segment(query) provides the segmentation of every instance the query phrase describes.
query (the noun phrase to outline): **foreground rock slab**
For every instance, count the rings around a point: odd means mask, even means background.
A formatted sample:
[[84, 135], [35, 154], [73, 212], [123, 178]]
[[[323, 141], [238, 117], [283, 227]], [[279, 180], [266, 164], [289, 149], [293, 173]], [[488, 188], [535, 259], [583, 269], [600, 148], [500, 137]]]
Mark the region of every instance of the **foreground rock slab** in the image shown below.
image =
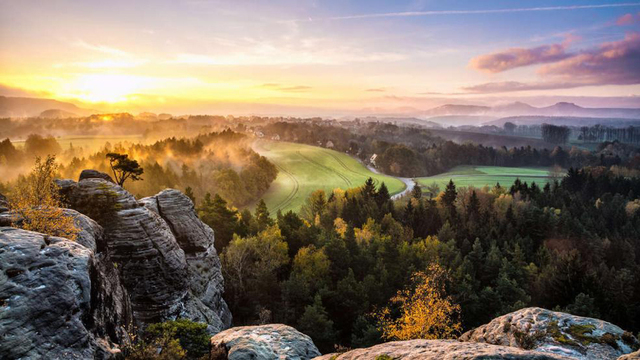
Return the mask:
[[402, 360], [465, 360], [483, 359], [536, 360], [566, 360], [570, 358], [554, 354], [546, 354], [534, 351], [530, 351], [509, 347], [478, 343], [466, 343], [453, 340], [410, 340], [385, 343], [368, 348], [352, 350], [342, 354], [328, 354], [314, 359], [317, 360], [353, 360], [376, 359], [380, 357]]
[[640, 360], [640, 351], [636, 351], [636, 352], [630, 354], [624, 355], [618, 358], [618, 360]]
[[289, 326], [281, 324], [268, 324], [270, 325], [235, 327], [221, 332], [211, 338], [211, 360], [277, 359], [284, 360], [306, 360], [315, 358], [321, 355], [309, 336], [304, 334]]
[[576, 316], [565, 313], [552, 311], [540, 308], [527, 308], [504, 315], [493, 320], [489, 323], [481, 326], [462, 335], [459, 340], [465, 341], [517, 347], [541, 352], [558, 354], [577, 359], [599, 360], [608, 359], [616, 359], [620, 356], [638, 349], [639, 342], [632, 334], [624, 331], [617, 326], [602, 320]]
[[[104, 316], [116, 317], [124, 311], [113, 306], [117, 292], [110, 293], [112, 301], [97, 303], [92, 286], [92, 278], [102, 271], [97, 266], [91, 250], [77, 243], [64, 239], [13, 228], [0, 227], [0, 359], [94, 359], [108, 358], [112, 352], [107, 336], [112, 335], [114, 341], [122, 340], [122, 330], [117, 328], [113, 323], [104, 321]], [[95, 326], [111, 330], [103, 337], [95, 337]], [[115, 284], [108, 290], [114, 290], [119, 284]], [[119, 306], [123, 306], [123, 301], [118, 301]]]

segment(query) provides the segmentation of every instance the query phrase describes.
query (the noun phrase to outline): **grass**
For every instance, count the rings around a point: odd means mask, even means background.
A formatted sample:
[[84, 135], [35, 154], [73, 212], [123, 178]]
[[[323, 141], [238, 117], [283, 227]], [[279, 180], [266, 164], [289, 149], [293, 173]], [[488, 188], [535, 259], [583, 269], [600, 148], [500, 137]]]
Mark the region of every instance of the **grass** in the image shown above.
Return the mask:
[[254, 150], [266, 157], [278, 167], [279, 173], [276, 179], [263, 197], [271, 213], [274, 214], [279, 210], [286, 212], [290, 210], [298, 211], [310, 194], [317, 189], [323, 189], [328, 194], [334, 189], [338, 188], [345, 189], [362, 186], [368, 177], [372, 177], [378, 186], [383, 181], [392, 195], [404, 190], [405, 186], [401, 181], [389, 176], [373, 173], [355, 159], [343, 153], [323, 148], [301, 144], [260, 140], [254, 144]]
[[476, 188], [481, 188], [485, 186], [495, 186], [497, 182], [504, 187], [510, 187], [517, 178], [530, 184], [535, 181], [539, 186], [543, 186], [552, 179], [550, 175], [550, 169], [544, 168], [512, 167], [484, 166], [459, 166], [446, 173], [428, 177], [416, 178], [417, 182], [422, 186], [428, 186], [435, 182], [439, 185], [441, 190], [445, 188], [450, 179], [453, 180], [457, 187], [467, 187], [472, 186]]

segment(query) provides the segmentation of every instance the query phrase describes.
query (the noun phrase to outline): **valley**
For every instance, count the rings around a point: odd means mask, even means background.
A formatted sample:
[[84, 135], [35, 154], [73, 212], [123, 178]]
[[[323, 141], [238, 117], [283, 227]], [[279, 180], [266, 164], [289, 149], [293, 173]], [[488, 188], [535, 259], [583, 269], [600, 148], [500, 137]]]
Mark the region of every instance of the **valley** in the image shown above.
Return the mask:
[[253, 144], [253, 149], [276, 165], [279, 171], [278, 176], [264, 195], [264, 200], [270, 210], [274, 214], [279, 210], [284, 213], [290, 210], [297, 211], [313, 191], [320, 189], [324, 190], [327, 194], [337, 188], [345, 190], [351, 188], [361, 186], [370, 176], [377, 185], [384, 182], [392, 195], [402, 192], [406, 186], [402, 181], [391, 176], [373, 173], [357, 160], [343, 153], [323, 148], [301, 144], [263, 140], [258, 140]]

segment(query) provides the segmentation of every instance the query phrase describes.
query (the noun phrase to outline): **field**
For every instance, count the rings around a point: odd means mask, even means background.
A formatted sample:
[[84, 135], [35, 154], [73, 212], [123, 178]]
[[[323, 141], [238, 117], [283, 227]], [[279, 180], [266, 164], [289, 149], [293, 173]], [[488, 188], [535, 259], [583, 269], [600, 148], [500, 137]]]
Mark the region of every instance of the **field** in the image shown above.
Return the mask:
[[535, 181], [538, 185], [542, 186], [552, 179], [550, 169], [544, 168], [508, 167], [486, 166], [459, 166], [446, 173], [430, 177], [416, 178], [417, 182], [422, 186], [426, 186], [437, 183], [442, 191], [451, 178], [458, 187], [465, 187], [472, 186], [476, 188], [481, 188], [485, 186], [494, 186], [498, 182], [502, 186], [510, 187], [517, 178], [524, 182], [531, 183]]
[[331, 150], [318, 147], [301, 144], [260, 140], [254, 144], [254, 150], [266, 157], [278, 167], [279, 174], [263, 198], [272, 214], [279, 210], [285, 212], [290, 210], [297, 211], [312, 192], [318, 189], [323, 189], [328, 193], [337, 188], [346, 189], [360, 186], [371, 176], [377, 184], [384, 182], [392, 195], [405, 190], [404, 182], [389, 176], [373, 173], [358, 161], [345, 154]]

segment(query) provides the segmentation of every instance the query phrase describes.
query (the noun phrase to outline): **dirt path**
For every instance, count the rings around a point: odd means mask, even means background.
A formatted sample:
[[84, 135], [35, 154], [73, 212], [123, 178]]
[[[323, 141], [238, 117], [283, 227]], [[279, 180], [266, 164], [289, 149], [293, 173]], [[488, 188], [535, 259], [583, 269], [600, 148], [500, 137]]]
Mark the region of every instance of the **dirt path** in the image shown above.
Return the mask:
[[[412, 178], [396, 177], [388, 174], [384, 174], [395, 178], [401, 181], [405, 184], [406, 188], [401, 192], [397, 194], [391, 196], [391, 200], [397, 200], [412, 191], [416, 184], [416, 183]], [[381, 173], [375, 168], [367, 164], [362, 163], [371, 171], [377, 174]]]

